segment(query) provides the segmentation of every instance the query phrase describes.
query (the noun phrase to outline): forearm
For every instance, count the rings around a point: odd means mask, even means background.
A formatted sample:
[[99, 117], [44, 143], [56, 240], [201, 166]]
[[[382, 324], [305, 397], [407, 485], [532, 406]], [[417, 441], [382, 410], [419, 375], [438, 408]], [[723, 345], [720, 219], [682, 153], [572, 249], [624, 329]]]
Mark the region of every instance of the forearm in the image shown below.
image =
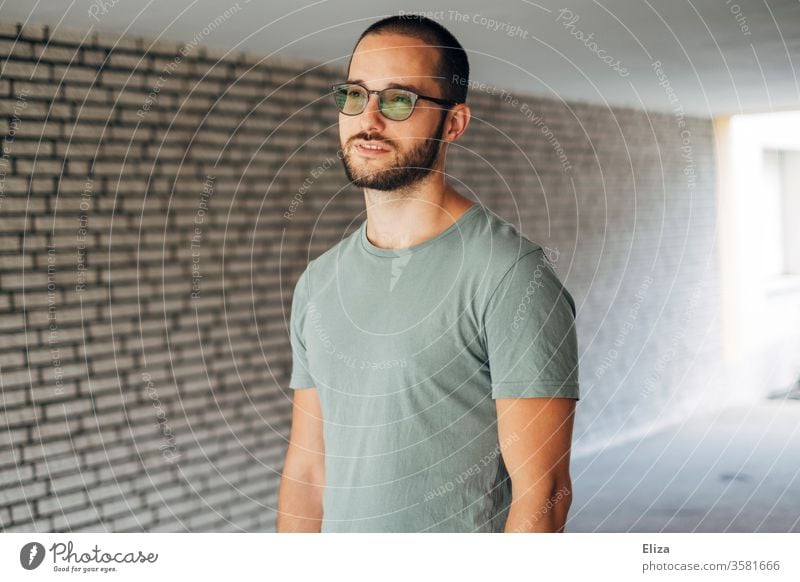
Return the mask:
[[518, 532], [563, 532], [566, 522], [571, 500], [571, 486], [567, 484], [562, 484], [552, 488], [542, 489], [531, 488], [518, 494], [512, 494], [512, 500], [505, 528], [505, 533]]
[[322, 505], [322, 495], [324, 487], [322, 479], [316, 478], [310, 473], [291, 475], [284, 472], [281, 479], [278, 502], [277, 532], [320, 532], [323, 514]]

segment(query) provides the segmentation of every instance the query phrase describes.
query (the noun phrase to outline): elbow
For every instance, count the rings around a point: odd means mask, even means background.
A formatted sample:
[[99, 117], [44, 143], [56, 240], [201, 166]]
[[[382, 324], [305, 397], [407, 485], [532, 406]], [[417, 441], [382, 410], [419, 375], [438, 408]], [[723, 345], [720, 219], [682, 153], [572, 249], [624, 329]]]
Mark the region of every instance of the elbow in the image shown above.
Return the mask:
[[282, 473], [282, 479], [288, 479], [305, 484], [323, 486], [325, 482], [325, 456], [321, 453], [312, 453], [297, 446], [290, 442], [285, 458]]
[[573, 495], [571, 481], [568, 476], [566, 480], [559, 481], [553, 490], [551, 496], [554, 506], [554, 519], [556, 527], [555, 531], [562, 534], [565, 530], [568, 513], [571, 506]]
[[512, 477], [512, 495], [513, 499], [534, 498], [543, 504], [546, 500], [551, 505], [557, 503], [565, 503], [568, 507], [571, 502], [572, 494], [572, 482], [569, 473], [567, 472], [557, 475], [552, 475], [546, 478], [541, 478], [534, 482], [527, 480], [514, 480]]
[[546, 480], [541, 480], [534, 485], [527, 483], [515, 483], [512, 479], [512, 509], [513, 521], [518, 531], [545, 531], [557, 533], [564, 532], [568, 513], [571, 505], [572, 497], [572, 483], [568, 474]]

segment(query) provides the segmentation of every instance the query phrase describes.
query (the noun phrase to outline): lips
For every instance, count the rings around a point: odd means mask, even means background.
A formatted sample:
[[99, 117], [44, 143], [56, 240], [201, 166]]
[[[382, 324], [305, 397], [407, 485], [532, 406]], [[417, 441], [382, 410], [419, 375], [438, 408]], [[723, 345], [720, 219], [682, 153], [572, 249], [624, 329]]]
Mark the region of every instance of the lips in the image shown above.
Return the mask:
[[355, 144], [356, 151], [365, 156], [379, 156], [387, 154], [391, 152], [391, 149], [382, 143], [374, 141], [360, 141]]

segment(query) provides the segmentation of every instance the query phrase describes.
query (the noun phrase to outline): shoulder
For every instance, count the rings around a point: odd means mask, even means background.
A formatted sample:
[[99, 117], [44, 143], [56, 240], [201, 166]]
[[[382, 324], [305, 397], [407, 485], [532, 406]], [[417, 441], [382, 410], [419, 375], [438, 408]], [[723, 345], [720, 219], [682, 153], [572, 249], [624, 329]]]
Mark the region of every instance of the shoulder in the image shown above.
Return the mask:
[[559, 259], [559, 250], [540, 244], [523, 235], [513, 224], [486, 208], [485, 219], [481, 221], [481, 232], [474, 250], [477, 254], [482, 255], [480, 263], [490, 267], [486, 277], [487, 289], [486, 301], [511, 301], [521, 293], [526, 296], [535, 288], [542, 303], [546, 295], [553, 298], [563, 295], [574, 314], [574, 301], [562, 283], [556, 271], [556, 265]]
[[507, 220], [501, 217], [487, 207], [483, 207], [483, 213], [477, 223], [477, 231], [472, 251], [482, 259], [480, 263], [491, 266], [492, 276], [498, 281], [516, 265], [527, 262], [545, 260], [554, 264], [558, 259], [558, 250], [550, 248], [532, 240], [520, 232], [516, 226]]

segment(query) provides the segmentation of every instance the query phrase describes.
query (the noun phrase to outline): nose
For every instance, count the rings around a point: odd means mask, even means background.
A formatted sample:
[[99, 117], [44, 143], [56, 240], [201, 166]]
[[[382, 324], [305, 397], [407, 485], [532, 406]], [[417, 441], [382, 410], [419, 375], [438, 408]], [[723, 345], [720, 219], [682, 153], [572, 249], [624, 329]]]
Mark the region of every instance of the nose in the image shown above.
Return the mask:
[[360, 114], [359, 119], [361, 130], [369, 133], [374, 132], [380, 132], [385, 126], [385, 119], [380, 112], [378, 105], [379, 99], [377, 94], [368, 94], [368, 100], [364, 111]]

